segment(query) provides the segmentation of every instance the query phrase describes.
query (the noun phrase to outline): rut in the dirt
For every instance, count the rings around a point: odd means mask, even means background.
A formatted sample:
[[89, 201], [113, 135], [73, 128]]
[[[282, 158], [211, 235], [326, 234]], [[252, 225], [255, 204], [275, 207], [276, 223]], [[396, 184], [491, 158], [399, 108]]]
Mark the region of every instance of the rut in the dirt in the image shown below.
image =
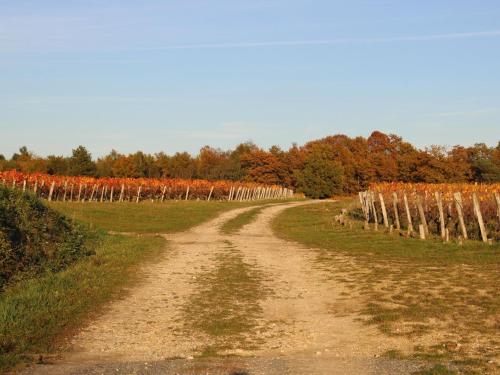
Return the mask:
[[[140, 284], [132, 287], [123, 299], [111, 303], [103, 315], [80, 332], [72, 341], [73, 351], [58, 364], [36, 368], [33, 372], [57, 374], [112, 373], [110, 369], [131, 373], [196, 373], [193, 366], [200, 364], [202, 373], [212, 374], [229, 373], [229, 368], [242, 368], [256, 374], [297, 374], [306, 372], [311, 374], [406, 373], [416, 368], [410, 363], [377, 359], [380, 354], [397, 343], [384, 338], [374, 328], [370, 328], [358, 322], [356, 298], [346, 298], [344, 286], [333, 282], [319, 267], [315, 267], [315, 253], [296, 244], [279, 239], [271, 232], [271, 220], [286, 208], [303, 203], [296, 202], [265, 207], [255, 220], [233, 235], [222, 235], [219, 229], [221, 224], [251, 208], [237, 209], [184, 233], [168, 236], [169, 246], [162, 259], [143, 268], [144, 278]], [[239, 356], [230, 360], [218, 357], [209, 360], [196, 358], [203, 355], [235, 354]], [[146, 361], [151, 366], [142, 367]]]

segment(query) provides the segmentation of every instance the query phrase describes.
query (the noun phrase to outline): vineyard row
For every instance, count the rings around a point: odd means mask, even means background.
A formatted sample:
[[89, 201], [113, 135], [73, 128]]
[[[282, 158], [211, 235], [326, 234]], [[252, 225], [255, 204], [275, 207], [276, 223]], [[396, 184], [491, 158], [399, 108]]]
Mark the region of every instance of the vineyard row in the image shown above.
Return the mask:
[[146, 200], [161, 202], [168, 200], [203, 200], [240, 201], [274, 199], [284, 199], [293, 197], [293, 190], [277, 186], [268, 186], [251, 183], [246, 183], [223, 181], [192, 180], [172, 179], [157, 179], [107, 178], [99, 179], [87, 177], [69, 177], [40, 174], [24, 174], [14, 171], [8, 172], [0, 172], [0, 181], [6, 186], [24, 191], [30, 191], [39, 197], [52, 201], [107, 202], [138, 202]]
[[358, 193], [365, 221], [366, 228], [373, 223], [376, 230], [380, 224], [391, 230], [406, 231], [406, 235], [418, 235], [421, 239], [425, 239], [433, 235], [441, 237], [445, 242], [449, 241], [451, 236], [457, 238], [460, 243], [464, 240], [475, 239], [490, 243], [500, 240], [500, 196], [495, 185], [483, 186], [469, 185], [462, 192], [458, 191], [451, 192], [454, 185], [446, 186], [432, 185], [420, 186], [400, 184], [394, 187], [388, 184], [373, 185], [370, 190]]

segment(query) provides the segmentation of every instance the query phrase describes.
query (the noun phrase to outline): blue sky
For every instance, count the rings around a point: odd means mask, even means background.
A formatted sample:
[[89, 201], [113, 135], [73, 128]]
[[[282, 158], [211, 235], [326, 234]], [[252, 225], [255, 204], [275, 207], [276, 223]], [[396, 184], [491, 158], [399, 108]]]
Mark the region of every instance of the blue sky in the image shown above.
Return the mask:
[[157, 1], [105, 0], [0, 0], [0, 153], [9, 156], [23, 144], [39, 154], [68, 154], [79, 144], [86, 145], [96, 157], [114, 148], [122, 152], [143, 151], [172, 153], [184, 150], [194, 153], [205, 144], [226, 149], [250, 139], [264, 147], [277, 144], [287, 149], [293, 141], [299, 143], [337, 133], [368, 136], [375, 129], [400, 135], [417, 146], [486, 143], [493, 146], [500, 138], [500, 2], [496, 1], [404, 1], [208, 0]]

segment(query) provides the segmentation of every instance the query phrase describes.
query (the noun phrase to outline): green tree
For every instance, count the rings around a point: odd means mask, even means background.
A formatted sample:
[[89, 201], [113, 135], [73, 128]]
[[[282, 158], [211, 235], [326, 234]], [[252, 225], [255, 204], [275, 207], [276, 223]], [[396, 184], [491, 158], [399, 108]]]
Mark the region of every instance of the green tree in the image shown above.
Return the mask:
[[500, 160], [494, 157], [497, 150], [490, 148], [483, 143], [479, 143], [469, 148], [470, 156], [470, 161], [475, 181], [482, 182], [496, 182], [500, 181]]
[[112, 149], [110, 153], [100, 158], [96, 162], [96, 169], [98, 177], [115, 177], [113, 173], [113, 169], [116, 163], [119, 158], [123, 157], [123, 155], [119, 154], [116, 150]]
[[80, 146], [73, 150], [72, 151], [72, 155], [69, 161], [69, 174], [75, 176], [94, 176], [96, 173], [96, 166], [92, 159], [91, 155], [85, 147], [80, 145]]
[[489, 183], [500, 182], [500, 165], [495, 163], [490, 159], [485, 158], [476, 160], [473, 164], [473, 169], [475, 176], [476, 181]]
[[170, 158], [166, 153], [162, 152], [155, 154], [155, 159], [154, 163], [156, 167], [160, 174], [160, 177], [164, 178], [169, 177], [169, 164]]
[[0, 154], [0, 171], [3, 171], [8, 169], [9, 162], [8, 162], [3, 154]]
[[53, 175], [64, 175], [68, 174], [68, 170], [69, 162], [68, 158], [61, 156], [50, 155], [47, 157], [46, 164], [46, 173]]
[[211, 180], [217, 180], [225, 178], [226, 170], [227, 163], [229, 159], [229, 155], [221, 150], [209, 146], [205, 146], [200, 149], [199, 154], [197, 158], [197, 167], [198, 169], [197, 176], [204, 179]]
[[196, 161], [192, 158], [190, 154], [186, 152], [178, 152], [170, 158], [169, 165], [169, 172], [171, 177], [178, 178], [189, 179], [195, 177], [196, 172], [197, 168]]
[[324, 144], [318, 144], [312, 146], [305, 158], [303, 168], [295, 172], [297, 182], [297, 186], [299, 190], [309, 197], [317, 199], [321, 199], [328, 198], [336, 194], [342, 193], [343, 189], [343, 178], [344, 171], [342, 165], [332, 157], [333, 150], [331, 146]]
[[12, 159], [13, 161], [17, 161], [21, 159], [28, 160], [26, 159], [31, 159], [33, 155], [32, 152], [29, 151], [26, 146], [23, 146], [19, 148], [19, 153], [15, 153], [12, 155]]

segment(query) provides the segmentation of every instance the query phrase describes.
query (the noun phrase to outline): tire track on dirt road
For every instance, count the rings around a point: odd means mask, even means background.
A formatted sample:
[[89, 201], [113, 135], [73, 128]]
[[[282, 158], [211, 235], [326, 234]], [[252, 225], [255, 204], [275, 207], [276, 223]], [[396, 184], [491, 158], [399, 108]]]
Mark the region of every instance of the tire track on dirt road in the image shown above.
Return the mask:
[[266, 337], [259, 350], [252, 354], [260, 356], [280, 356], [292, 365], [289, 373], [334, 374], [404, 373], [415, 370], [413, 363], [399, 361], [385, 361], [377, 359], [387, 350], [403, 346], [410, 346], [411, 342], [384, 336], [375, 327], [361, 324], [358, 313], [361, 302], [354, 297], [346, 298], [343, 294], [347, 289], [344, 285], [331, 281], [331, 275], [315, 265], [317, 259], [316, 252], [295, 243], [278, 238], [272, 231], [272, 220], [291, 205], [277, 205], [263, 209], [255, 221], [242, 228], [237, 235], [231, 237], [231, 241], [242, 253], [246, 261], [257, 269], [267, 274], [265, 287], [273, 291], [262, 303], [263, 313], [260, 330]]
[[[283, 209], [313, 202], [293, 202], [265, 207], [252, 222], [233, 235], [220, 234], [220, 224], [252, 208], [236, 209], [186, 232], [167, 236], [169, 246], [163, 258], [141, 269], [144, 280], [130, 289], [123, 299], [112, 302], [104, 314], [81, 331], [72, 341], [74, 351], [55, 364], [34, 367], [24, 373], [50, 374], [230, 374], [237, 370], [249, 374], [403, 374], [419, 369], [417, 365], [409, 362], [376, 358], [394, 343], [384, 337], [373, 328], [362, 325], [354, 312], [340, 316], [334, 312], [340, 307], [350, 312], [356, 300], [348, 301], [340, 295], [344, 289], [342, 285], [334, 282], [319, 268], [314, 266], [316, 252], [276, 237], [271, 231], [271, 222]], [[253, 303], [260, 307], [257, 327], [242, 333], [249, 339], [233, 346], [238, 357], [197, 358], [203, 347], [213, 344], [213, 339], [202, 332], [186, 332], [186, 306], [194, 302], [211, 281], [206, 275], [217, 274], [221, 264], [216, 261], [229, 252], [264, 276], [257, 281], [269, 292]], [[245, 348], [245, 341], [260, 343], [256, 346]], [[236, 290], [221, 290], [221, 293], [237, 293]], [[236, 305], [246, 309], [245, 303]], [[205, 314], [202, 309], [195, 314]]]

